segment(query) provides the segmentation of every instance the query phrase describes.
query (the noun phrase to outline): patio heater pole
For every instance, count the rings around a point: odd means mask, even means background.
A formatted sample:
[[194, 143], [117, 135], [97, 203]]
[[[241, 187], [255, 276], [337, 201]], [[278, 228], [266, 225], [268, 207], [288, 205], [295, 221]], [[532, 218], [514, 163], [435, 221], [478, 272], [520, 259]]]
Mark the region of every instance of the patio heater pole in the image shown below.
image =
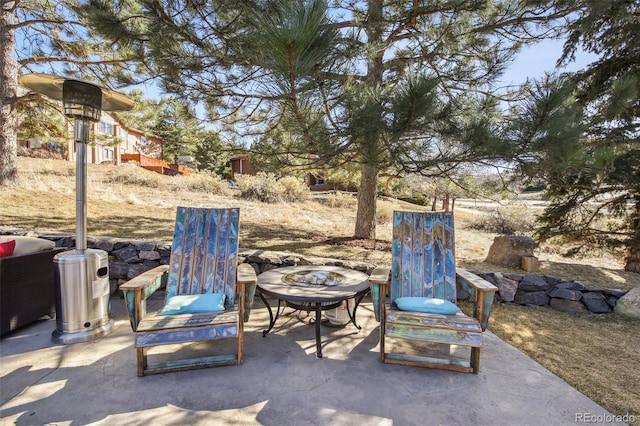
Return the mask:
[[86, 151], [86, 145], [89, 139], [90, 127], [88, 120], [82, 119], [76, 119], [74, 126], [76, 154], [76, 225], [76, 249], [81, 253], [87, 249], [86, 237], [87, 221], [86, 184], [87, 180]]
[[30, 74], [20, 78], [20, 83], [26, 87], [54, 99], [63, 101], [65, 115], [74, 119], [74, 140], [76, 151], [76, 249], [57, 254], [54, 258], [56, 294], [56, 329], [52, 334], [52, 342], [62, 344], [76, 343], [94, 339], [110, 332], [114, 323], [109, 317], [109, 300], [110, 296], [108, 255], [104, 250], [87, 249], [87, 147], [90, 137], [90, 122], [100, 120], [101, 110], [111, 111], [132, 109], [136, 104], [124, 95], [104, 89], [90, 83], [42, 74]]
[[80, 255], [87, 249], [86, 235], [87, 223], [87, 145], [89, 141], [91, 121], [99, 121], [101, 112], [102, 100], [102, 90], [95, 85], [75, 80], [65, 80], [63, 84], [63, 99], [65, 115], [74, 119], [74, 139], [76, 150], [76, 249]]

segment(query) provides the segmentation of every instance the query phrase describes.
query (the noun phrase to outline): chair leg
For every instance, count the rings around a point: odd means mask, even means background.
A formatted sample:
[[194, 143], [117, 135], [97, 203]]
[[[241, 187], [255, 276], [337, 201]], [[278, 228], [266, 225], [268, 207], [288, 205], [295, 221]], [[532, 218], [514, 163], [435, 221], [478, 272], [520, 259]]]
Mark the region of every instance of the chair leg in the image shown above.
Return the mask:
[[379, 337], [380, 357], [380, 361], [381, 363], [385, 363], [385, 328], [384, 318], [380, 323], [379, 328], [380, 326], [379, 333]]
[[146, 348], [142, 347], [138, 347], [140, 348], [137, 348], [137, 373], [139, 377], [143, 377], [144, 375], [144, 371], [146, 370], [147, 366], [147, 356], [145, 352]]
[[480, 364], [480, 347], [472, 347], [471, 350], [470, 366], [472, 367], [472, 371], [475, 375], [479, 372]]
[[248, 317], [248, 312], [246, 312], [246, 292], [250, 290], [244, 286], [240, 286], [241, 293], [239, 303], [238, 321], [237, 336], [237, 356], [236, 361], [238, 366], [243, 363], [243, 347], [244, 329], [245, 313]]
[[237, 338], [237, 364], [239, 365], [243, 363], [243, 334], [240, 334]]

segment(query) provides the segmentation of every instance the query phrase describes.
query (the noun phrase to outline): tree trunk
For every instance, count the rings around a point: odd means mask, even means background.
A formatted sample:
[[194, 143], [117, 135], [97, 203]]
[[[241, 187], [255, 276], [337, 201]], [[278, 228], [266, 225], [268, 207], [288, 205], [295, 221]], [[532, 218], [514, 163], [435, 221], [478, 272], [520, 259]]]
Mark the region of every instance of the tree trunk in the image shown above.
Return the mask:
[[449, 210], [450, 195], [447, 193], [446, 192], [443, 198], [442, 209], [442, 210], [448, 212]]
[[[376, 105], [378, 110], [375, 119], [380, 123], [371, 123], [374, 130], [367, 133], [359, 151], [362, 156], [361, 181], [358, 193], [358, 203], [354, 237], [365, 239], [375, 239], [376, 217], [377, 187], [380, 164], [380, 149], [381, 131], [383, 118], [380, 104]], [[383, 22], [382, 3], [378, 0], [368, 0], [368, 9], [369, 15], [365, 25], [365, 29], [369, 46], [375, 46], [374, 52], [369, 55], [367, 63], [367, 74], [365, 80], [365, 86], [373, 92], [379, 91], [383, 81], [383, 57], [385, 49], [383, 38], [384, 20]]]
[[376, 167], [366, 164], [362, 164], [362, 176], [357, 198], [357, 213], [354, 236], [355, 238], [370, 239], [375, 239], [376, 223], [376, 210], [377, 192], [378, 172]]
[[640, 195], [636, 196], [635, 209], [635, 216], [632, 221], [633, 235], [628, 247], [628, 255], [626, 258], [624, 269], [631, 272], [640, 273]]
[[628, 251], [628, 256], [627, 256], [624, 268], [625, 271], [640, 273], [640, 247], [630, 247]]
[[15, 12], [5, 10], [3, 6], [0, 21], [0, 97], [2, 101], [2, 108], [0, 120], [0, 185], [9, 186], [17, 186], [18, 182], [17, 167], [17, 131], [18, 119], [16, 107], [17, 102], [18, 70], [15, 48]]

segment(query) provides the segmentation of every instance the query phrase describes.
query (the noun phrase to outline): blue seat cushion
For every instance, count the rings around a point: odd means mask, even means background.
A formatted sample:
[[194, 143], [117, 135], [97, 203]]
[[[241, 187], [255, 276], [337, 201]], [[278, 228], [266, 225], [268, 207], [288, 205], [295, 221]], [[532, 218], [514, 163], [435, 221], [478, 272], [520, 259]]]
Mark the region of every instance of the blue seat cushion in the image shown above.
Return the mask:
[[401, 297], [395, 300], [398, 309], [405, 311], [419, 312], [450, 315], [460, 312], [460, 309], [453, 303], [449, 301], [441, 299], [424, 297]]
[[190, 314], [211, 313], [217, 313], [225, 311], [224, 303], [225, 299], [225, 293], [206, 293], [208, 294], [188, 295], [180, 295], [171, 297], [164, 307], [158, 314], [163, 315]]

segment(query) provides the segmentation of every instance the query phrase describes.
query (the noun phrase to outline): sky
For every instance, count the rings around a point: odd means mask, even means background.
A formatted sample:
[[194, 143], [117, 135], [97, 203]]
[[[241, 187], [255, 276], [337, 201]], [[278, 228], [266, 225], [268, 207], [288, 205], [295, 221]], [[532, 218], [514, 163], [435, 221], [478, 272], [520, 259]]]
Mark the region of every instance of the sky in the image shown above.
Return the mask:
[[[502, 78], [503, 83], [509, 85], [522, 83], [528, 78], [538, 78], [543, 76], [545, 72], [551, 72], [554, 70], [556, 61], [561, 57], [564, 40], [545, 40], [545, 41], [523, 48]], [[578, 71], [596, 60], [598, 56], [578, 50], [576, 53], [576, 60], [560, 70], [564, 72]]]

